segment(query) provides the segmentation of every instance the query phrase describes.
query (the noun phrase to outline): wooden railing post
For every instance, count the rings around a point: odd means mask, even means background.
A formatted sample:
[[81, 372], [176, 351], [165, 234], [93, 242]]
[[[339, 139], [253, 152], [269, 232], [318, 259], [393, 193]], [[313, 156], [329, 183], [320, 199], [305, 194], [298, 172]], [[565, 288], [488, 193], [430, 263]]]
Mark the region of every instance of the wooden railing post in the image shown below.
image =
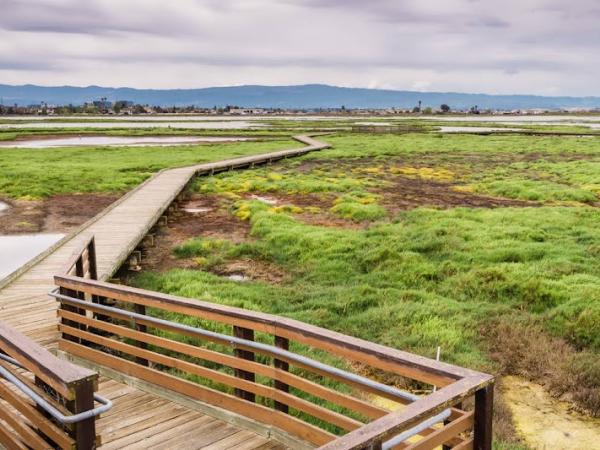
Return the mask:
[[475, 394], [474, 432], [474, 450], [492, 450], [492, 428], [493, 406], [493, 391], [494, 387], [493, 383], [483, 388], [476, 391]]
[[[289, 340], [285, 338], [279, 336], [275, 336], [275, 346], [285, 350], [289, 350]], [[285, 392], [289, 392], [289, 384], [284, 383], [277, 379], [274, 379], [274, 388]], [[289, 371], [289, 363], [278, 359], [274, 359], [274, 366], [278, 369], [286, 371]], [[275, 401], [274, 406], [276, 410], [286, 413], [289, 413], [289, 409], [288, 405]]]
[[95, 240], [92, 236], [88, 244], [88, 253], [89, 275], [90, 279], [96, 280], [98, 279], [97, 268], [97, 262], [95, 244]]
[[[67, 403], [67, 409], [74, 414], [90, 410], [94, 408], [94, 379], [88, 379], [82, 381], [74, 388], [75, 392], [75, 399]], [[87, 450], [96, 448], [95, 416], [74, 424], [70, 434], [75, 441], [77, 450]]]
[[[97, 280], [97, 267], [95, 243], [95, 238], [91, 235], [85, 244], [74, 252], [64, 271], [67, 274], [73, 273], [76, 277], [86, 278], [86, 273], [90, 279]], [[82, 300], [85, 300], [85, 293], [67, 289], [61, 287], [59, 290], [60, 294]], [[65, 305], [61, 301], [59, 308], [82, 315], [86, 314], [86, 310]], [[75, 323], [68, 320], [62, 319], [61, 322], [65, 325], [72, 326], [84, 330], [88, 328], [84, 325]], [[63, 335], [63, 338], [74, 342], [81, 343], [81, 339], [70, 336]], [[91, 301], [96, 302], [100, 301], [95, 296], [91, 296]], [[87, 272], [85, 267], [87, 262]]]
[[[134, 304], [134, 311], [139, 314], [146, 315], [146, 308], [144, 305]], [[142, 324], [135, 323], [135, 329], [143, 333], [147, 333], [147, 326]], [[149, 361], [143, 358], [137, 357], [136, 359], [137, 363], [147, 367], [149, 366]], [[144, 342], [137, 342], [137, 346], [143, 349], [147, 349], [148, 345]]]
[[[67, 416], [94, 409], [94, 392], [97, 386], [98, 374], [88, 369], [82, 368], [60, 359], [19, 332], [0, 322], [0, 351], [16, 360], [17, 370], [12, 363], [0, 362], [3, 367], [19, 379], [13, 383], [18, 387], [20, 383], [32, 388], [37, 395]], [[15, 410], [9, 408], [3, 403], [3, 420], [9, 419], [8, 423], [26, 446], [13, 445], [6, 448], [30, 448], [92, 449], [96, 448], [95, 417], [71, 424], [64, 423], [58, 418], [52, 418], [36, 396], [25, 394], [30, 399], [25, 399], [23, 395], [18, 395], [4, 383], [0, 383], [0, 397]], [[34, 376], [32, 384], [29, 376], [24, 374], [24, 369]]]
[[[234, 336], [242, 339], [254, 341], [254, 331], [250, 329], [234, 326], [233, 331]], [[236, 348], [234, 351], [235, 356], [239, 358], [254, 361], [255, 357], [254, 352]], [[239, 369], [235, 369], [235, 376], [239, 378], [253, 382], [255, 382], [255, 374], [251, 372]], [[235, 394], [236, 396], [255, 403], [255, 394], [241, 389], [235, 388]]]
[[[61, 287], [59, 289], [59, 293], [66, 296], [79, 299], [82, 299], [82, 293], [72, 290]], [[80, 309], [74, 306], [66, 305], [60, 301], [59, 305], [59, 309], [60, 309], [78, 314], [85, 315], [85, 310]], [[62, 318], [61, 321], [62, 324], [80, 329], [85, 329], [85, 326], [81, 324]], [[68, 336], [63, 333], [61, 338], [68, 340], [79, 343], [81, 342], [81, 339], [73, 336]]]

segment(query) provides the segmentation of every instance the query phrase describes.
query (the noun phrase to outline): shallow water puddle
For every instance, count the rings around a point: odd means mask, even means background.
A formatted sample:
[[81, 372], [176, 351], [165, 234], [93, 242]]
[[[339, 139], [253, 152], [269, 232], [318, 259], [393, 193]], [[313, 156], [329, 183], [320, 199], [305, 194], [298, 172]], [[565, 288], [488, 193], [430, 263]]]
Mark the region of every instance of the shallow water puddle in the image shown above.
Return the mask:
[[438, 132], [443, 133], [470, 133], [503, 132], [524, 131], [523, 129], [515, 128], [486, 127], [472, 127], [464, 126], [466, 127], [456, 126], [440, 126]]
[[389, 122], [355, 122], [356, 125], [367, 126], [390, 126], [393, 125]]
[[262, 202], [270, 205], [274, 205], [278, 203], [278, 200], [277, 200], [273, 198], [255, 195], [251, 195], [251, 198]]
[[186, 145], [205, 143], [246, 141], [249, 138], [237, 137], [205, 137], [183, 136], [157, 136], [135, 137], [99, 136], [78, 136], [74, 137], [23, 140], [5, 143], [1, 143], [0, 147], [21, 148], [49, 148], [62, 147], [85, 146], [153, 146]]
[[182, 209], [185, 210], [183, 211], [193, 214], [197, 214], [201, 213], [208, 212], [212, 211], [212, 208], [204, 207], [195, 207], [197, 208], [191, 207], [187, 207]]
[[245, 282], [251, 280], [251, 278], [243, 274], [231, 274], [226, 277], [230, 280], [240, 282]]
[[532, 448], [542, 450], [550, 449], [557, 450], [569, 450], [600, 449], [600, 419], [593, 419], [571, 410], [570, 404], [553, 398], [545, 390], [542, 386], [517, 377], [508, 376], [503, 378], [504, 395], [513, 417], [518, 432]]
[[0, 236], [0, 279], [5, 277], [60, 240], [65, 235], [61, 234], [36, 234], [32, 235], [20, 235]]

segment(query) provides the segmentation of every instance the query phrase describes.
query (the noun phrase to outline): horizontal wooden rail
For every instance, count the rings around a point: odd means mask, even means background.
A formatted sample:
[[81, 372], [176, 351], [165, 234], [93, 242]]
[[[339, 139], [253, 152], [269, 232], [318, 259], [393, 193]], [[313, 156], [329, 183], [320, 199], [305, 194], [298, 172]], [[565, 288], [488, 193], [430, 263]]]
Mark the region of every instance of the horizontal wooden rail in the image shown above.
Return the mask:
[[55, 275], [55, 284], [69, 290], [87, 292], [91, 294], [133, 304], [141, 305], [244, 328], [286, 338], [384, 370], [396, 373], [413, 379], [440, 387], [450, 384], [459, 379], [476, 374], [474, 371], [447, 364], [345, 335], [287, 318], [251, 311], [139, 289], [114, 285], [106, 282], [80, 279], [76, 277]]
[[[451, 446], [489, 450], [490, 434], [489, 427], [491, 396], [481, 394], [492, 381], [491, 376], [424, 358], [285, 318], [137, 289], [79, 277], [55, 276], [55, 282], [60, 289], [61, 349], [74, 355], [216, 406], [233, 411], [274, 426], [324, 449], [394, 448], [435, 449], [440, 443]], [[291, 357], [289, 342], [300, 344], [299, 350], [315, 356], [314, 348], [330, 359], [351, 360], [415, 380], [439, 386], [438, 391], [419, 399], [410, 396], [399, 398], [394, 392], [380, 389], [377, 384], [367, 384], [336, 370], [326, 370], [304, 358]], [[163, 312], [215, 323], [228, 334], [209, 332], [161, 319]], [[392, 413], [371, 403], [372, 396], [388, 397], [398, 403], [399, 409]], [[466, 412], [453, 407], [475, 395], [476, 412]], [[445, 411], [445, 424], [414, 427]], [[407, 434], [421, 437], [417, 443], [393, 442], [394, 438]], [[110, 299], [107, 304], [82, 299]]]
[[[64, 416], [71, 416], [94, 408], [94, 392], [97, 386], [97, 373], [61, 360], [28, 338], [0, 321], [0, 352], [5, 355], [0, 361], [4, 379], [0, 379], [0, 427], [3, 431], [0, 435], [0, 443], [8, 448], [23, 448], [46, 449], [51, 448], [76, 449], [86, 449], [96, 445], [95, 422], [93, 417], [71, 425], [60, 423], [42, 410], [37, 402], [44, 401]], [[28, 395], [22, 390], [31, 391]]]

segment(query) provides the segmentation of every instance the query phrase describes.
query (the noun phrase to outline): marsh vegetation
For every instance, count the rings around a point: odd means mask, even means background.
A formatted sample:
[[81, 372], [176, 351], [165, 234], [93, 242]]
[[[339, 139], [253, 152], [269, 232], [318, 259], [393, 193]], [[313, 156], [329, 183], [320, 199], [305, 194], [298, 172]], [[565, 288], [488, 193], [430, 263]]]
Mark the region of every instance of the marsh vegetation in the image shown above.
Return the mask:
[[[600, 307], [600, 273], [597, 266], [598, 212], [600, 141], [574, 137], [430, 135], [421, 134], [369, 136], [342, 134], [326, 138], [335, 148], [272, 166], [198, 179], [194, 187], [196, 204], [210, 208], [210, 216], [182, 219], [188, 223], [169, 244], [170, 257], [130, 280], [133, 284], [150, 289], [288, 316], [377, 342], [431, 357], [440, 345], [445, 361], [499, 374], [518, 375], [544, 385], [554, 395], [571, 401], [587, 414], [600, 415]], [[505, 426], [499, 409], [498, 448], [521, 448], [507, 418]], [[224, 277], [236, 270], [251, 280], [241, 283]], [[212, 228], [212, 219], [221, 225]]]
[[[600, 222], [599, 205], [600, 141], [596, 137], [436, 134], [434, 124], [421, 122], [422, 133], [392, 134], [365, 134], [343, 131], [325, 138], [334, 148], [269, 166], [201, 178], [193, 185], [187, 211], [159, 238], [159, 245], [150, 251], [142, 272], [127, 282], [148, 289], [283, 315], [433, 358], [440, 345], [443, 360], [501, 375], [516, 375], [543, 385], [552, 396], [565, 400], [587, 415], [600, 415]], [[110, 147], [64, 148], [37, 151], [0, 149], [0, 193], [12, 206], [51, 202], [58, 197], [103, 196], [112, 200], [161, 169], [295, 146], [281, 128], [313, 127], [310, 122], [272, 123], [270, 129], [243, 134], [270, 140], [197, 146], [116, 148]], [[500, 399], [496, 417], [497, 449], [527, 449], [514, 431], [508, 406]], [[318, 120], [318, 127], [348, 127], [346, 121]], [[159, 134], [183, 135], [194, 131], [160, 129]], [[23, 129], [11, 137], [34, 135], [39, 131]]]

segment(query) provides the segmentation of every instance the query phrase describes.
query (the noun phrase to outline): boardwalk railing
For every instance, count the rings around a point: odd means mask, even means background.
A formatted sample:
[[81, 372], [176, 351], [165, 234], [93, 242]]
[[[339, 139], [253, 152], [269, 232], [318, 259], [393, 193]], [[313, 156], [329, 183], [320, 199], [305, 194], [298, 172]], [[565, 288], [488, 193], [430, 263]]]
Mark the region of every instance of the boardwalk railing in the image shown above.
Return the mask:
[[[97, 386], [97, 373], [74, 365], [58, 358], [25, 336], [0, 321], [0, 444], [9, 449], [23, 449], [27, 448], [40, 449], [58, 448], [65, 449], [87, 449], [94, 448], [97, 442], [95, 430], [95, 416], [110, 407], [109, 401], [105, 406], [94, 409], [94, 392]], [[96, 396], [96, 400], [104, 400]]]
[[[492, 377], [487, 375], [379, 345], [286, 318], [138, 289], [71, 275], [57, 275], [54, 280], [60, 291], [52, 293], [60, 302], [59, 311], [60, 349], [73, 355], [177, 393], [275, 427], [324, 450], [376, 449], [385, 448], [423, 450], [439, 448], [491, 450]], [[377, 373], [381, 376], [413, 384], [436, 386], [437, 390], [427, 395], [418, 396], [351, 371], [347, 367], [357, 368], [359, 373]], [[392, 412], [377, 405], [376, 398], [384, 398], [398, 407]], [[474, 410], [468, 411], [460, 406], [474, 397]]]

